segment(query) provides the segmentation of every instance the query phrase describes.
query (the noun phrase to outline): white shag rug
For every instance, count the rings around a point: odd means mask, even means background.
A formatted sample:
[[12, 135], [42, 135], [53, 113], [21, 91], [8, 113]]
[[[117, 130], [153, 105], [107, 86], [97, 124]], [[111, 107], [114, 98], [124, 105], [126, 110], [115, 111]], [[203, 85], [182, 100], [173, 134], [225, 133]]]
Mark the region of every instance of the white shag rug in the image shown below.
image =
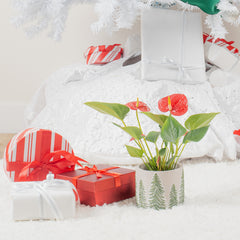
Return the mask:
[[83, 240], [94, 239], [100, 240], [121, 239], [139, 240], [144, 239], [193, 240], [211, 240], [215, 239], [220, 240], [236, 240], [240, 238], [240, 161], [215, 163], [211, 162], [200, 162], [198, 161], [191, 162], [189, 161], [184, 164], [185, 174], [185, 204], [169, 210], [158, 211], [150, 209], [140, 209], [135, 206], [135, 200], [131, 199], [117, 203], [98, 207], [79, 206], [76, 219], [60, 221], [36, 221], [14, 222], [11, 218], [11, 202], [10, 189], [11, 185], [5, 175], [2, 168], [0, 170], [0, 240], [31, 240], [48, 240], [79, 239]]

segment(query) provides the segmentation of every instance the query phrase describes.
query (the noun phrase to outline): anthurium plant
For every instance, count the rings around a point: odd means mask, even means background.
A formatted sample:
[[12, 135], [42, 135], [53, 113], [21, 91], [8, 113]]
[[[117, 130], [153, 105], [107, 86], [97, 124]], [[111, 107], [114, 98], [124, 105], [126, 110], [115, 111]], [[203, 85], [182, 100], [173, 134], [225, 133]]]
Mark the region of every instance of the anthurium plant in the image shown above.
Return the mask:
[[[203, 113], [192, 115], [185, 121], [184, 126], [179, 122], [177, 120], [174, 116], [180, 116], [184, 114], [188, 111], [188, 102], [187, 97], [183, 94], [173, 94], [159, 100], [158, 107], [161, 112], [169, 112], [169, 115], [151, 113], [150, 108], [144, 103], [138, 100], [133, 102], [130, 102], [125, 105], [117, 103], [93, 102], [85, 102], [86, 105], [102, 113], [110, 115], [119, 120], [121, 124], [113, 123], [131, 136], [131, 140], [135, 142], [135, 146], [126, 145], [127, 151], [131, 157], [141, 158], [143, 162], [148, 170], [161, 171], [171, 170], [176, 168], [182, 153], [189, 142], [198, 142], [204, 137], [208, 130], [210, 123], [218, 113]], [[143, 114], [155, 122], [159, 127], [159, 131], [152, 131], [145, 133], [141, 125], [139, 118], [139, 113]], [[136, 126], [127, 126], [125, 120], [130, 110], [135, 111], [136, 117]]]

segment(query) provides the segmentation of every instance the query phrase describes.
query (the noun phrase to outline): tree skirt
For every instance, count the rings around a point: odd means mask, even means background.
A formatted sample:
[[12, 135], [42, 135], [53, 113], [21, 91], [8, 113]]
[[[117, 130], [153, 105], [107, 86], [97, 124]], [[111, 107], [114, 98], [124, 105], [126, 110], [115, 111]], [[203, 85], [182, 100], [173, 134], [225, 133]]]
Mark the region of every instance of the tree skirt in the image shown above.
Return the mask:
[[100, 207], [95, 207], [79, 206], [77, 216], [75, 219], [60, 221], [35, 221], [13, 222], [11, 218], [11, 207], [10, 184], [3, 171], [2, 166], [2, 160], [0, 160], [1, 165], [0, 172], [0, 240], [7, 240], [13, 239], [22, 240], [32, 239], [37, 240], [60, 239], [96, 239], [100, 240], [121, 239], [154, 239], [183, 240], [232, 239], [238, 239], [240, 234], [239, 224], [240, 220], [240, 161], [215, 163], [208, 161], [188, 161], [184, 163], [185, 175], [185, 190], [186, 196], [184, 205], [176, 207], [171, 210], [156, 211], [151, 209], [140, 209], [135, 206], [135, 199], [131, 199], [124, 201]]

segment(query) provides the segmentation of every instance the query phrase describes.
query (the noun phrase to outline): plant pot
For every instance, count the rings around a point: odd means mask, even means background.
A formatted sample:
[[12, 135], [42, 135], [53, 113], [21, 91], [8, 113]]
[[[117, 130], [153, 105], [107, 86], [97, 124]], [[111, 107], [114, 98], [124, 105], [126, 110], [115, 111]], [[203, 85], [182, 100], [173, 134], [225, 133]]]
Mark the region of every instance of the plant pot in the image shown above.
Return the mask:
[[171, 208], [184, 202], [184, 173], [183, 168], [180, 164], [176, 169], [167, 171], [154, 171], [146, 170], [145, 165], [141, 164], [138, 168], [136, 172], [136, 199], [138, 207], [147, 208], [152, 208], [157, 210]]

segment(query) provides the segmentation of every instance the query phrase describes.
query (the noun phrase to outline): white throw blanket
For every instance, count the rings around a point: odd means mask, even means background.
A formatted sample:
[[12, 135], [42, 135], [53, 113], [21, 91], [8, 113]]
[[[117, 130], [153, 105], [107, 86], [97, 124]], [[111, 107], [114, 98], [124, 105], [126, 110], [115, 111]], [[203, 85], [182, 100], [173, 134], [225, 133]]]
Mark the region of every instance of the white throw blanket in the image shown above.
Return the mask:
[[[131, 159], [128, 155], [124, 145], [129, 142], [129, 136], [113, 125], [113, 121], [118, 122], [111, 117], [97, 112], [84, 105], [84, 102], [93, 101], [118, 102], [124, 104], [130, 101], [135, 101], [137, 97], [149, 105], [152, 110], [156, 113], [160, 113], [157, 107], [157, 103], [159, 99], [173, 93], [183, 93], [187, 96], [189, 103], [189, 110], [187, 114], [177, 119], [181, 122], [186, 119], [189, 115], [197, 113], [216, 112], [222, 112], [213, 121], [210, 129], [204, 139], [198, 143], [189, 144], [183, 156], [186, 158], [192, 158], [206, 156], [212, 157], [216, 160], [230, 159], [232, 160], [236, 159], [236, 143], [233, 134], [233, 130], [240, 128], [240, 122], [234, 121], [234, 125], [232, 119], [240, 118], [240, 112], [235, 111], [231, 113], [230, 104], [235, 101], [239, 101], [236, 93], [228, 98], [230, 90], [234, 91], [233, 87], [240, 89], [240, 82], [236, 82], [232, 85], [228, 83], [220, 88], [216, 88], [213, 90], [209, 82], [193, 85], [182, 84], [171, 81], [141, 81], [140, 74], [141, 62], [126, 67], [122, 67], [123, 59], [104, 66], [89, 66], [78, 64], [59, 70], [48, 79], [42, 86], [30, 104], [26, 113], [26, 118], [29, 127], [37, 127], [55, 130], [69, 140], [76, 154], [87, 159], [93, 163], [103, 162], [125, 164], [133, 164], [139, 162], [138, 159]], [[147, 133], [151, 130], [158, 129], [158, 126], [144, 116], [140, 116], [143, 122], [143, 130]], [[130, 113], [127, 119], [128, 123], [136, 124], [135, 115]], [[227, 91], [224, 90], [226, 86]]]

